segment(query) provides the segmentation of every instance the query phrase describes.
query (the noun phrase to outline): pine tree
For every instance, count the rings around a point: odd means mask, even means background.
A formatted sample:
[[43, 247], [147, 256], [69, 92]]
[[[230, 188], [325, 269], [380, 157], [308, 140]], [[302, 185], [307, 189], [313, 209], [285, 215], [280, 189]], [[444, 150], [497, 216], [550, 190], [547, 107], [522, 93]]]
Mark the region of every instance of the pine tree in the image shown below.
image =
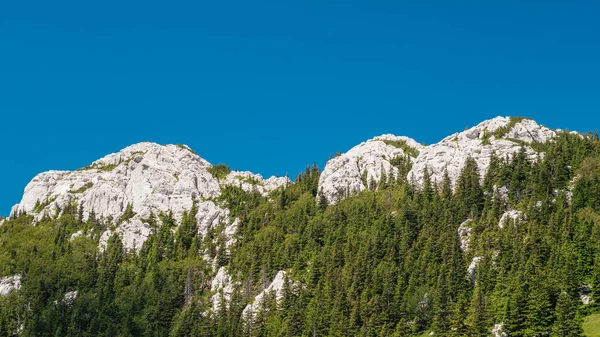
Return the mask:
[[468, 332], [469, 336], [480, 336], [484, 337], [488, 335], [488, 320], [487, 315], [488, 307], [487, 300], [484, 295], [481, 288], [477, 284], [474, 290], [474, 294], [472, 299], [470, 308], [469, 315], [466, 320], [468, 328]]
[[450, 324], [450, 336], [464, 336], [468, 333], [467, 318], [469, 310], [469, 306], [467, 301], [463, 294], [460, 294], [456, 303], [455, 303]]
[[561, 291], [558, 297], [556, 308], [556, 319], [553, 326], [551, 337], [577, 337], [582, 336], [582, 332], [581, 323], [577, 316], [576, 300], [565, 291]]

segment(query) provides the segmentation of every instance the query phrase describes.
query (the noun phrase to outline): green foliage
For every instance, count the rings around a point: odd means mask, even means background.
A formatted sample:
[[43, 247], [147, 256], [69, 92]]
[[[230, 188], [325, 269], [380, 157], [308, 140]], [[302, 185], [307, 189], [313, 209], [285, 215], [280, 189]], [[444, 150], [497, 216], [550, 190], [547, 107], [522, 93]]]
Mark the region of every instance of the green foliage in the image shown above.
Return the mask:
[[120, 163], [120, 162], [116, 164], [103, 164], [95, 163], [91, 165], [78, 169], [79, 170], [97, 170], [105, 172], [109, 172], [115, 169]]
[[587, 337], [600, 337], [600, 313], [595, 313], [591, 315], [586, 317], [585, 318], [583, 324], [583, 335]]
[[504, 137], [509, 131], [513, 129], [515, 125], [519, 123], [525, 119], [528, 119], [525, 117], [510, 117], [510, 120], [508, 124], [504, 126], [498, 128], [492, 132], [492, 136], [493, 134], [497, 140], [498, 139]]
[[120, 223], [125, 222], [133, 218], [136, 214], [137, 213], [133, 211], [133, 205], [130, 203], [129, 203], [126, 208], [124, 212], [120, 218], [119, 219], [118, 223]]
[[394, 140], [382, 139], [381, 141], [388, 145], [394, 146], [394, 147], [402, 149], [405, 154], [410, 156], [414, 158], [418, 157], [419, 153], [420, 152], [416, 149], [408, 145], [406, 141], [402, 139]]
[[182, 144], [176, 144], [176, 146], [180, 148], [188, 151], [192, 153], [193, 154], [198, 155], [197, 153], [186, 145]]
[[[542, 160], [530, 161], [523, 150], [506, 159], [493, 156], [482, 183], [476, 161], [468, 159], [453, 190], [448, 176], [441, 182], [432, 181], [426, 169], [422, 186], [414, 187], [405, 178], [411, 164], [408, 155], [391, 160], [400, 173], [397, 178], [381, 172], [385, 178], [367, 190], [329, 205], [317, 189], [320, 171], [315, 165], [309, 166], [290, 183], [265, 196], [226, 185], [216, 202], [230, 210], [231, 219], [237, 218], [238, 229], [231, 242], [225, 232], [228, 222], [200, 230], [198, 201], [176, 222], [171, 214], [152, 214], [145, 220], [152, 232], [139, 251], [126, 251], [118, 235], [111, 236], [102, 252], [97, 248], [99, 235], [106, 229], [92, 216], [85, 223], [76, 204], [63, 209], [60, 217], [46, 218], [33, 225], [33, 216], [23, 214], [0, 225], [0, 276], [22, 274], [22, 289], [0, 298], [0, 335], [12, 336], [23, 322], [23, 336], [423, 336], [434, 330], [436, 336], [488, 336], [494, 324], [502, 322], [509, 336], [581, 336], [581, 317], [598, 309], [596, 305], [583, 306], [577, 296], [583, 284], [590, 284], [592, 300], [600, 300], [600, 144], [598, 139], [561, 133], [552, 143], [544, 144], [546, 153]], [[287, 272], [280, 300], [268, 293], [255, 315], [242, 314], [244, 308], [268, 285], [280, 269]], [[217, 268], [224, 267], [233, 278], [231, 298], [213, 310], [210, 298], [227, 294], [211, 292], [211, 281]], [[457, 227], [468, 218], [473, 228], [468, 252], [462, 252]], [[513, 208], [524, 212], [524, 221], [507, 221], [502, 229], [497, 225], [503, 213]], [[466, 276], [466, 269], [475, 256], [480, 256], [473, 283]], [[596, 314], [586, 318], [583, 332], [595, 331]], [[65, 292], [77, 290], [79, 296], [71, 303], [63, 302]], [[119, 221], [125, 221], [136, 215], [129, 204]], [[507, 187], [507, 199], [499, 196], [498, 187]], [[87, 233], [74, 240], [69, 240], [76, 231]], [[570, 203], [567, 192], [571, 185], [573, 193]]]
[[248, 177], [240, 175], [237, 175], [236, 178], [242, 182], [255, 186], [263, 186], [264, 184], [262, 182], [257, 179], [253, 177]]
[[70, 192], [74, 194], [79, 194], [84, 192], [93, 186], [93, 183], [91, 182], [89, 182], [79, 188], [75, 190], [71, 190]]
[[43, 202], [41, 202], [38, 200], [37, 200], [33, 210], [34, 213], [38, 213], [48, 206], [57, 199], [55, 198], [57, 197], [53, 197], [48, 199]]
[[483, 132], [483, 136], [481, 142], [483, 143], [481, 144], [487, 146], [492, 144], [490, 140], [491, 135], [486, 128]]
[[210, 167], [207, 169], [210, 174], [215, 178], [221, 180], [225, 179], [230, 172], [231, 172], [231, 170], [228, 165], [221, 164], [217, 164], [217, 165]]

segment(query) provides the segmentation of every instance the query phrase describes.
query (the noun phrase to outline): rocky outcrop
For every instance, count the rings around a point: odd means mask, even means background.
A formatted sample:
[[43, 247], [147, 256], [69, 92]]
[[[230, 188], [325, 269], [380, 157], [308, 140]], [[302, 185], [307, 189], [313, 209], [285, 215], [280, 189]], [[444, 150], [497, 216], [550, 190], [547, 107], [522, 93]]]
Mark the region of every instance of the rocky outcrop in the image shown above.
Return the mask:
[[20, 290], [21, 286], [21, 275], [13, 275], [13, 276], [2, 278], [0, 280], [0, 296], [5, 296], [12, 292], [16, 290]]
[[458, 228], [457, 233], [459, 237], [461, 249], [464, 253], [468, 252], [471, 235], [473, 229], [469, 226], [472, 221], [471, 219], [467, 219], [467, 220], [460, 224]]
[[[26, 186], [21, 202], [13, 207], [11, 214], [16, 215], [23, 212], [34, 215], [35, 219], [39, 220], [45, 216], [54, 216], [59, 214], [68, 206], [73, 204], [82, 209], [84, 221], [92, 216], [118, 226], [114, 231], [108, 230], [103, 233], [99, 244], [103, 246], [114, 232], [120, 234], [125, 247], [129, 249], [139, 249], [146, 240], [151, 231], [148, 219], [153, 215], [172, 213], [176, 221], [180, 221], [183, 213], [190, 210], [195, 199], [198, 204], [197, 222], [201, 233], [205, 233], [208, 229], [221, 223], [230, 224], [229, 211], [222, 207], [215, 201], [221, 193], [220, 182], [208, 170], [212, 165], [200, 157], [185, 145], [162, 145], [146, 142], [127, 147], [117, 153], [110, 154], [94, 162], [90, 166], [74, 171], [50, 171], [39, 174]], [[271, 189], [284, 183], [285, 178], [270, 178], [264, 181], [261, 176], [246, 172], [237, 172], [238, 176], [255, 178], [261, 186], [261, 193], [266, 193]], [[235, 231], [229, 228], [229, 232]]]
[[498, 225], [498, 227], [502, 229], [507, 223], [508, 220], [515, 221], [520, 221], [525, 219], [523, 212], [515, 210], [509, 210], [504, 213], [503, 214], [500, 219]]
[[468, 267], [467, 274], [467, 278], [473, 283], [475, 283], [476, 275], [476, 270], [478, 265], [482, 258], [482, 256], [476, 256], [475, 258], [474, 256], [469, 266]]
[[73, 302], [77, 297], [78, 293], [78, 291], [74, 290], [76, 291], [72, 291], [65, 293], [63, 300], [65, 303], [69, 303], [69, 304]]
[[282, 298], [283, 294], [282, 290], [284, 285], [286, 272], [284, 271], [279, 271], [269, 286], [259, 293], [254, 299], [254, 301], [246, 306], [243, 311], [242, 316], [246, 319], [253, 317], [260, 309], [260, 307], [265, 296], [269, 293], [274, 293], [276, 300], [278, 301]]
[[265, 180], [260, 174], [255, 174], [248, 171], [231, 171], [221, 183], [224, 185], [230, 185], [237, 186], [248, 192], [256, 191], [265, 196], [272, 191], [291, 182], [288, 177], [271, 177]]
[[583, 284], [578, 290], [578, 294], [582, 304], [587, 305], [594, 302], [591, 295], [592, 294], [592, 290], [589, 284]]
[[[476, 161], [481, 177], [486, 173], [492, 154], [502, 158], [513, 155], [523, 146], [529, 159], [536, 159], [539, 155], [529, 144], [546, 142], [556, 137], [556, 132], [538, 124], [534, 120], [508, 117], [496, 117], [464, 131], [447, 137], [435, 144], [424, 146], [409, 138], [390, 135], [379, 136], [358, 145], [347, 152], [328, 161], [321, 175], [319, 189], [329, 202], [334, 202], [368, 188], [371, 181], [378, 183], [382, 175], [395, 177], [398, 171], [390, 162], [395, 157], [409, 155], [413, 165], [407, 176], [408, 181], [421, 185], [426, 167], [432, 181], [442, 183], [446, 171], [453, 185], [456, 182], [468, 158], [472, 158]], [[499, 191], [502, 198], [505, 191]]]
[[368, 188], [371, 182], [378, 183], [383, 176], [396, 178], [398, 171], [390, 162], [393, 158], [408, 156], [414, 158], [423, 149], [422, 145], [410, 138], [390, 135], [382, 135], [362, 143], [354, 147], [347, 152], [328, 161], [320, 177], [319, 184], [319, 190], [330, 203], [335, 202], [348, 196], [356, 194]]
[[495, 324], [492, 330], [491, 329], [492, 336], [497, 337], [508, 337], [508, 334], [502, 331], [503, 329], [503, 323], [497, 323], [499, 324]]
[[226, 267], [220, 267], [216, 275], [213, 279], [211, 285], [211, 291], [213, 294], [212, 298], [213, 307], [213, 311], [217, 312], [221, 304], [221, 300], [224, 300], [226, 305], [230, 299], [233, 292], [233, 283], [231, 277], [227, 272]]
[[495, 185], [493, 187], [493, 191], [494, 193], [493, 198], [499, 198], [499, 200], [504, 201], [506, 201], [505, 202], [509, 200], [508, 189], [506, 186], [503, 186], [499, 187]]
[[[489, 165], [492, 152], [502, 158], [519, 151], [522, 144], [527, 145], [533, 142], [543, 143], [556, 137], [556, 132], [537, 124], [534, 120], [525, 119], [521, 120], [508, 117], [498, 117], [482, 122], [476, 126], [459, 133], [447, 137], [438, 143], [425, 147], [415, 160], [412, 168], [408, 175], [409, 179], [418, 183], [422, 183], [424, 170], [426, 166], [433, 182], [442, 183], [446, 170], [451, 180], [455, 184], [468, 157], [472, 157], [477, 163], [481, 176], [485, 174]], [[537, 153], [526, 145], [526, 153], [531, 158], [537, 158]]]

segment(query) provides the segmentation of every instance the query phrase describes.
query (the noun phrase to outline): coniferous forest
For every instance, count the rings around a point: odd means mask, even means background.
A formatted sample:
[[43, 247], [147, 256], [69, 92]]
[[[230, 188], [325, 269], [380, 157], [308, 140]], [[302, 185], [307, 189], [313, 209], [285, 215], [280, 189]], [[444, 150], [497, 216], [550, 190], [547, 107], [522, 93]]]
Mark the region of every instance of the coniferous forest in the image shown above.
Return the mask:
[[[581, 135], [562, 132], [551, 142], [535, 145], [536, 151], [545, 152], [538, 160], [529, 160], [524, 148], [510, 158], [492, 156], [488, 172], [479, 172], [476, 162], [469, 158], [454, 187], [449, 178], [433, 182], [426, 171], [423, 184], [418, 186], [406, 180], [406, 173], [370, 184], [369, 189], [331, 205], [318, 191], [319, 167], [311, 165], [291, 183], [264, 196], [233, 186], [225, 187], [218, 201], [240, 220], [235, 242], [228, 248], [221, 233], [227, 224], [212, 229], [205, 235], [198, 234], [194, 205], [179, 223], [169, 214], [153, 214], [148, 221], [153, 232], [139, 251], [126, 251], [118, 235], [112, 235], [104, 249], [98, 249], [99, 234], [119, 221], [91, 217], [85, 221], [77, 205], [65, 208], [58, 217], [47, 217], [34, 224], [32, 215], [20, 214], [0, 225], [0, 275], [22, 274], [22, 289], [0, 297], [0, 336], [422, 336], [490, 336], [498, 323], [507, 336], [583, 336], [582, 319], [600, 309], [600, 142], [597, 135]], [[243, 310], [256, 294], [267, 287], [279, 271], [286, 271], [280, 298], [268, 291], [254, 316]], [[225, 265], [235, 284], [229, 299], [210, 290], [215, 271]], [[410, 170], [410, 161], [399, 157], [394, 163], [402, 173]], [[468, 243], [459, 235], [461, 224], [471, 229]], [[502, 218], [507, 211], [514, 211], [519, 216]], [[82, 230], [89, 234], [72, 238], [72, 234]], [[221, 299], [214, 308], [211, 298], [215, 295]], [[77, 297], [64, 296], [75, 289]]]

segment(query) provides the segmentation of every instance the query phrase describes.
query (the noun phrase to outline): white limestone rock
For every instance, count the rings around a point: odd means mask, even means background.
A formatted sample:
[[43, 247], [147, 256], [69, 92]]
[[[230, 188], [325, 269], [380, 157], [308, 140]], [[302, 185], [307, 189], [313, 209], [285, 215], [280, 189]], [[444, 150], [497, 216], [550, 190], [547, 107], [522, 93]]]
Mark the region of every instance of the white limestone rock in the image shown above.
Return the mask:
[[[382, 171], [386, 176], [392, 175], [395, 179], [398, 172], [397, 168], [390, 164], [390, 160], [396, 157], [406, 155], [402, 149], [393, 145], [387, 144], [383, 141], [402, 141], [408, 146], [419, 151], [423, 150], [423, 146], [410, 138], [390, 135], [382, 135], [362, 143], [354, 147], [340, 156], [330, 159], [327, 163], [320, 177], [319, 184], [319, 192], [323, 194], [328, 201], [332, 203], [342, 199], [347, 195], [354, 195], [368, 188], [369, 182], [373, 179], [376, 183], [380, 181]], [[363, 179], [363, 173], [366, 173], [366, 185]]]
[[500, 219], [499, 224], [498, 222], [498, 227], [502, 229], [506, 224], [509, 219], [513, 221], [520, 221], [525, 219], [523, 212], [515, 210], [509, 210], [505, 212], [504, 212]]
[[469, 246], [471, 234], [473, 229], [469, 225], [472, 221], [471, 219], [467, 219], [467, 220], [460, 224], [457, 231], [461, 244], [461, 250], [466, 253], [469, 249]]
[[[171, 212], [177, 222], [181, 220], [182, 214], [192, 208], [193, 200], [197, 199], [199, 209], [197, 216], [200, 232], [204, 234], [212, 226], [217, 226], [220, 222], [229, 223], [229, 211], [218, 206], [213, 200], [221, 193], [219, 182], [206, 170], [212, 166], [184, 145], [162, 145], [146, 142], [129, 146], [117, 153], [110, 154], [96, 161], [86, 168], [74, 171], [50, 171], [39, 174], [27, 185], [21, 202], [14, 207], [11, 213], [15, 215], [21, 212], [32, 213], [38, 221], [45, 215], [53, 216], [73, 202], [82, 207], [84, 220], [88, 219], [93, 211], [95, 218], [110, 219], [116, 224], [130, 204], [135, 214], [131, 219], [119, 224], [116, 230], [122, 237], [126, 249], [139, 249], [150, 234], [150, 228], [146, 221], [152, 214], [157, 215], [161, 212], [167, 213]], [[106, 231], [100, 241], [102, 247], [112, 232]], [[274, 186], [281, 181], [272, 179], [268, 186]]]
[[176, 217], [191, 206], [191, 197], [213, 198], [220, 193], [218, 182], [206, 169], [211, 165], [184, 146], [168, 145], [163, 146], [153, 143], [138, 143], [96, 161], [90, 166], [76, 171], [50, 171], [39, 174], [27, 185], [22, 200], [13, 212], [42, 213], [33, 211], [37, 202], [50, 203], [43, 210], [50, 209], [54, 204], [62, 208], [71, 199], [84, 207], [84, 219], [87, 219], [91, 211], [95, 212], [96, 217], [107, 217], [111, 216], [115, 219], [122, 215], [127, 205], [131, 203], [135, 211], [144, 215], [149, 215], [150, 210], [167, 212], [172, 209]]
[[286, 186], [286, 185], [291, 183], [290, 179], [287, 177], [280, 177], [272, 176], [265, 180], [264, 181], [264, 188], [265, 194], [267, 194], [276, 189], [282, 186]]
[[[415, 160], [412, 168], [408, 175], [409, 180], [422, 184], [424, 168], [427, 167], [433, 181], [439, 183], [443, 182], [444, 172], [447, 171], [452, 183], [456, 182], [469, 156], [473, 158], [477, 163], [480, 175], [483, 177], [486, 172], [490, 162], [490, 158], [493, 153], [502, 158], [520, 151], [520, 142], [530, 143], [535, 142], [545, 142], [556, 137], [556, 132], [537, 124], [534, 120], [525, 119], [517, 123], [501, 138], [497, 139], [491, 134], [499, 128], [509, 126], [511, 119], [507, 117], [497, 117], [490, 120], [485, 121], [467, 130], [447, 137], [438, 143], [428, 146], [422, 150]], [[529, 158], [533, 159], [537, 158], [537, 154], [531, 147], [526, 147], [526, 152]], [[485, 140], [487, 136], [489, 144]]]
[[64, 303], [68, 305], [72, 305], [78, 295], [78, 291], [76, 290], [74, 291], [72, 291], [65, 293], [63, 300]]
[[16, 290], [20, 290], [21, 286], [21, 275], [17, 274], [9, 277], [1, 278], [0, 281], [0, 296], [5, 296], [12, 292]]
[[236, 242], [235, 235], [236, 234], [239, 223], [239, 219], [235, 217], [235, 220], [230, 224], [226, 227], [223, 233], [225, 237], [225, 245], [227, 249]]
[[506, 186], [497, 187], [495, 184], [493, 187], [494, 197], [498, 196], [497, 197], [501, 200], [503, 201], [507, 201], [509, 200], [508, 189]]
[[494, 337], [508, 337], [508, 334], [504, 332], [502, 332], [504, 323], [498, 323], [497, 325], [496, 323], [491, 331], [491, 332]]
[[[522, 144], [541, 143], [554, 139], [557, 133], [528, 119], [516, 120], [512, 122], [510, 117], [496, 117], [464, 131], [447, 137], [438, 143], [426, 147], [409, 138], [390, 135], [379, 136], [355, 146], [350, 151], [328, 161], [320, 177], [319, 190], [330, 203], [358, 193], [367, 188], [372, 178], [377, 183], [383, 170], [384, 174], [396, 177], [398, 170], [389, 163], [391, 159], [405, 153], [402, 149], [385, 143], [384, 141], [404, 141], [408, 146], [417, 150], [420, 154], [415, 158], [410, 157], [413, 165], [406, 179], [419, 185], [423, 182], [423, 170], [427, 167], [432, 181], [441, 183], [447, 170], [451, 182], [455, 184], [468, 158], [472, 157], [476, 162], [482, 179], [488, 169], [492, 153], [501, 158], [512, 155], [520, 150]], [[536, 160], [540, 155], [529, 146], [524, 148], [529, 159]], [[498, 139], [492, 134], [499, 129], [511, 127]], [[367, 174], [366, 185], [363, 179], [363, 172]], [[504, 198], [506, 191], [499, 191]]]
[[211, 285], [211, 291], [213, 294], [211, 298], [213, 306], [213, 311], [217, 312], [221, 303], [222, 298], [225, 302], [225, 306], [230, 300], [234, 289], [232, 280], [225, 267], [220, 267], [216, 275], [213, 279]]
[[254, 316], [259, 310], [262, 302], [265, 295], [272, 292], [274, 293], [277, 301], [281, 299], [283, 295], [282, 291], [285, 279], [286, 271], [279, 271], [269, 286], [262, 291], [257, 295], [255, 297], [253, 302], [247, 305], [244, 309], [242, 313], [242, 317], [246, 318]]
[[468, 267], [467, 274], [467, 278], [473, 283], [475, 282], [476, 276], [476, 272], [477, 266], [481, 260], [482, 258], [482, 256], [476, 256], [475, 258], [474, 256], [469, 266]]
[[237, 186], [248, 192], [256, 191], [265, 196], [272, 191], [291, 182], [287, 177], [277, 177], [273, 176], [265, 180], [260, 174], [255, 174], [248, 171], [231, 171], [222, 182], [223, 185], [230, 185]]
[[72, 241], [77, 238], [83, 235], [83, 230], [80, 230], [76, 232], [71, 235], [70, 240], [71, 241]]
[[591, 289], [590, 285], [584, 283], [579, 289], [578, 292], [582, 304], [587, 305], [594, 302], [591, 296]]
[[580, 295], [580, 299], [582, 303], [582, 304], [587, 305], [593, 302], [590, 295], [588, 294], [582, 294]]

